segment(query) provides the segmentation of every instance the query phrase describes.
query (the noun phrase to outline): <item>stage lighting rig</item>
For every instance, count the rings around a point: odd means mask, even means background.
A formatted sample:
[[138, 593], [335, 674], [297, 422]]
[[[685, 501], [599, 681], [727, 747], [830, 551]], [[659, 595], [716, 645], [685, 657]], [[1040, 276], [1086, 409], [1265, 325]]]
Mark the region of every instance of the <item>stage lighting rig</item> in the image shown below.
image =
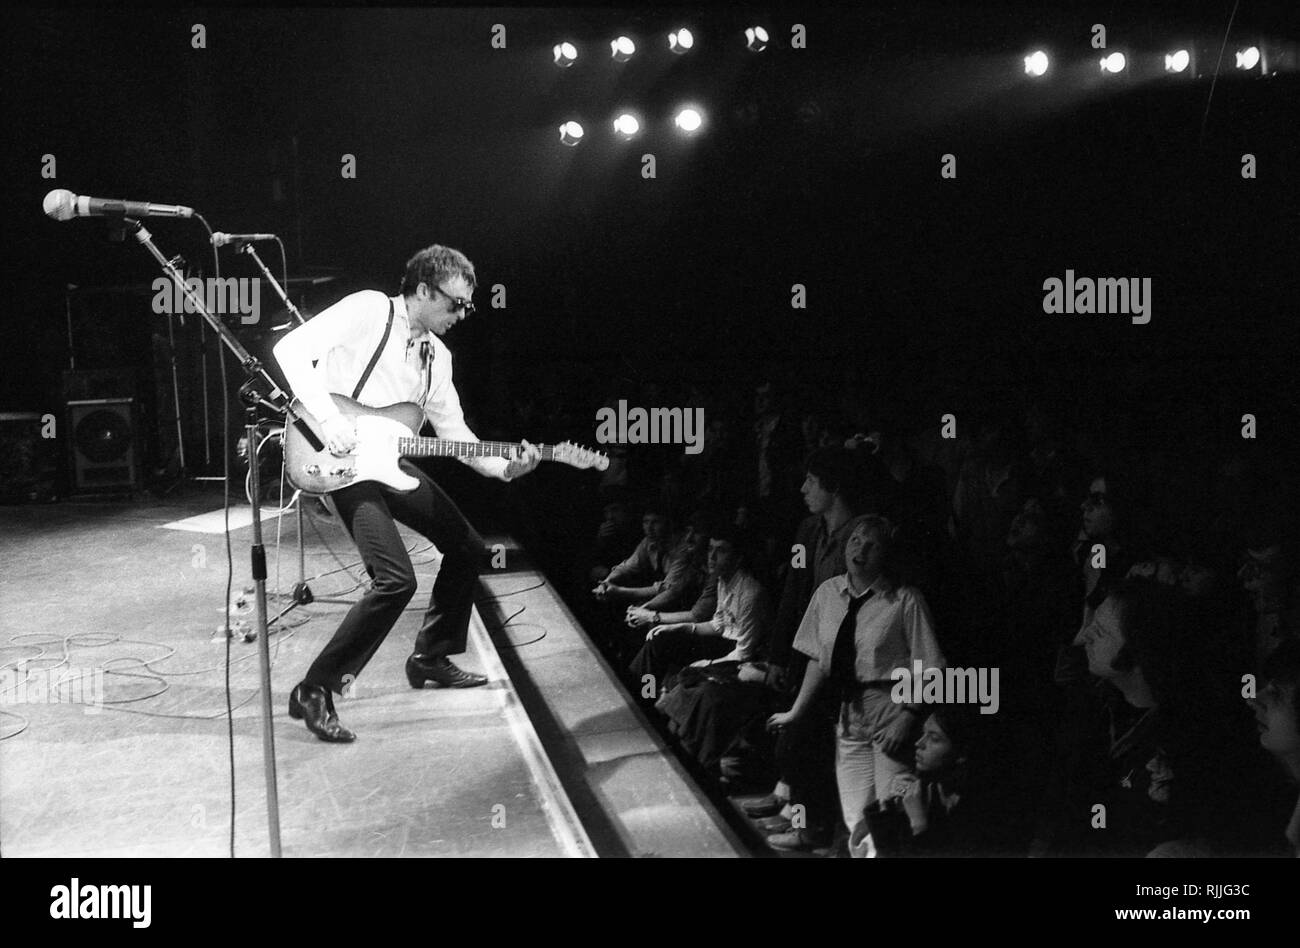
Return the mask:
[[1168, 73], [1175, 74], [1181, 74], [1187, 71], [1191, 63], [1191, 55], [1189, 49], [1181, 48], [1171, 53], [1167, 54], [1163, 57], [1164, 70]]
[[634, 41], [626, 35], [622, 35], [611, 41], [611, 56], [617, 62], [626, 62], [634, 55], [636, 48]]
[[1117, 75], [1123, 72], [1127, 65], [1127, 60], [1125, 56], [1122, 52], [1116, 51], [1110, 53], [1100, 60], [1100, 67], [1102, 72], [1106, 74]]
[[704, 120], [703, 115], [699, 110], [693, 107], [686, 107], [679, 110], [674, 117], [674, 125], [682, 131], [688, 134], [693, 134], [701, 128]]
[[553, 48], [554, 63], [561, 68], [569, 68], [575, 63], [578, 56], [578, 52], [576, 46], [572, 43], [567, 41], [556, 44]]
[[641, 126], [639, 119], [635, 115], [625, 112], [617, 116], [613, 123], [613, 129], [618, 136], [625, 140], [631, 139], [639, 133]]
[[562, 124], [559, 128], [561, 142], [565, 145], [570, 146], [575, 146], [580, 143], [584, 135], [584, 130], [581, 124], [576, 121], [570, 120]]

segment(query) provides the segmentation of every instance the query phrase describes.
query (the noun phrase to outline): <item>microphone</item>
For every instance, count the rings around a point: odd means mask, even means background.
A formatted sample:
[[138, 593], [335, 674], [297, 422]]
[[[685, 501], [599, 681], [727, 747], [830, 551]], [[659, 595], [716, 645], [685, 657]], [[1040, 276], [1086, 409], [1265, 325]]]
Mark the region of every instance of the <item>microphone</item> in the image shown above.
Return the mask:
[[268, 241], [277, 239], [277, 235], [266, 233], [255, 233], [233, 234], [215, 232], [212, 236], [211, 241], [214, 247], [220, 247], [230, 244], [241, 244], [258, 241]]
[[78, 217], [106, 216], [111, 217], [172, 217], [191, 218], [195, 209], [184, 206], [79, 196], [65, 189], [56, 189], [47, 193], [43, 202], [44, 213], [55, 220], [63, 221]]

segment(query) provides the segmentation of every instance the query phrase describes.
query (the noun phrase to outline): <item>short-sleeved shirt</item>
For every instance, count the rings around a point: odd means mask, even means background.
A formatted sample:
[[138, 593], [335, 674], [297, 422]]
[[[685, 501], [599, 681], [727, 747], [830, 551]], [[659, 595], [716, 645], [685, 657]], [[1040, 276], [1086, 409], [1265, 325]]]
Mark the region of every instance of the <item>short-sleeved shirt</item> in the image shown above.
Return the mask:
[[753, 575], [742, 569], [737, 571], [728, 582], [720, 578], [717, 583], [717, 608], [711, 622], [724, 638], [735, 641], [736, 645], [729, 659], [747, 662], [753, 658], [767, 633], [770, 620], [767, 597], [761, 585]]
[[[921, 660], [923, 668], [945, 668], [946, 663], [936, 637], [929, 607], [919, 590], [906, 586], [896, 588], [881, 578], [872, 587], [874, 594], [859, 609], [856, 619], [856, 678], [862, 684], [889, 682], [894, 669], [905, 668], [911, 672], [914, 660]], [[848, 610], [850, 598], [847, 573], [827, 580], [817, 588], [795, 636], [794, 648], [829, 670], [836, 637]]]

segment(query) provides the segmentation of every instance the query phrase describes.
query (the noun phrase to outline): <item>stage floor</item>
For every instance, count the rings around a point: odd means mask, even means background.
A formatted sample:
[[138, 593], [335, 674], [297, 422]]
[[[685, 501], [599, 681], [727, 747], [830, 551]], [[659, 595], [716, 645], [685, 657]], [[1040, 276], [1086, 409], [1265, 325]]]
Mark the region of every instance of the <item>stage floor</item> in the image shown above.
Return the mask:
[[[0, 692], [0, 777], [0, 854], [7, 856], [225, 856], [231, 851], [230, 745], [225, 711], [223, 618], [226, 576], [224, 537], [202, 521], [179, 522], [220, 508], [220, 490], [195, 487], [185, 497], [140, 503], [64, 503], [39, 507], [0, 507], [0, 546], [6, 568], [0, 582]], [[421, 537], [403, 530], [420, 578], [420, 591], [359, 680], [353, 697], [337, 700], [341, 720], [359, 735], [354, 745], [325, 745], [287, 715], [287, 697], [348, 606], [319, 602], [291, 611], [271, 641], [282, 851], [288, 856], [588, 856], [594, 853], [476, 614], [463, 666], [490, 675], [489, 686], [463, 691], [409, 689], [402, 670], [436, 573], [436, 554]], [[237, 637], [230, 648], [236, 782], [235, 854], [242, 857], [269, 856], [256, 645]], [[316, 597], [355, 599], [365, 575], [342, 526], [309, 518], [305, 532], [306, 572]], [[298, 578], [296, 516], [264, 521], [271, 587], [287, 594]], [[250, 517], [233, 534], [234, 592], [249, 584]], [[277, 578], [276, 529], [282, 542]], [[285, 603], [272, 598], [271, 615]], [[14, 671], [25, 661], [27, 678]]]

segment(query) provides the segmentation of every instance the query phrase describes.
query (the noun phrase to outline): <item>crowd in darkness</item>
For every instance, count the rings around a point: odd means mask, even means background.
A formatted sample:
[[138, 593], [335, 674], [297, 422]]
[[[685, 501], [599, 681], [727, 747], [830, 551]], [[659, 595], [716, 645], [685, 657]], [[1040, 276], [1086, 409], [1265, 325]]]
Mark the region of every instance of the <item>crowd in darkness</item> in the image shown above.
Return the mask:
[[[1300, 855], [1300, 571], [1288, 469], [1243, 439], [1240, 451], [1106, 451], [1106, 431], [1074, 435], [1050, 409], [1026, 402], [908, 428], [888, 417], [804, 410], [772, 380], [754, 386], [752, 409], [708, 410], [703, 451], [690, 455], [674, 444], [616, 451], [600, 485], [600, 516], [568, 577], [583, 622], [669, 741], [723, 791], [745, 800], [744, 809], [774, 850], [853, 856], [964, 855]], [[928, 697], [895, 690], [895, 670], [919, 668], [984, 674], [995, 694]], [[708, 392], [695, 388], [692, 404], [711, 405]]]

